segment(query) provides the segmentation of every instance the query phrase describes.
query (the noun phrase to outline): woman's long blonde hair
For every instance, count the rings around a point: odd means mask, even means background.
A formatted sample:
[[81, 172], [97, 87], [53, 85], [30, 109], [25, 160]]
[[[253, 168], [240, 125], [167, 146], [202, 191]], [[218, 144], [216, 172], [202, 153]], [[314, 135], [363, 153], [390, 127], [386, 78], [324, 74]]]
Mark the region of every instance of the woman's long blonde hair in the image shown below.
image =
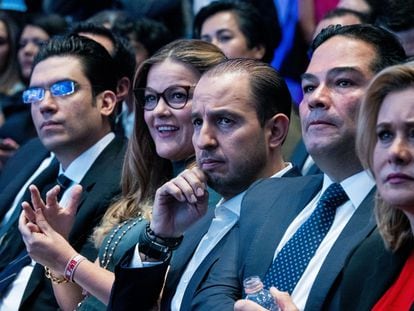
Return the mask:
[[[138, 99], [134, 97], [135, 118], [134, 129], [128, 145], [124, 162], [121, 182], [122, 190], [122, 197], [111, 205], [105, 214], [99, 227], [95, 229], [93, 236], [96, 246], [100, 246], [105, 235], [116, 225], [128, 219], [137, 217], [141, 215], [148, 219], [156, 189], [173, 177], [172, 162], [157, 155], [155, 146], [144, 119], [144, 111]], [[169, 43], [140, 65], [135, 75], [134, 82], [134, 88], [146, 87], [147, 79], [150, 68], [155, 64], [160, 63], [168, 59], [190, 65], [199, 71], [200, 75], [207, 70], [225, 59], [224, 53], [214, 45], [201, 40], [181, 39]]]
[[[414, 62], [405, 64], [392, 66], [385, 69], [378, 73], [370, 83], [359, 111], [358, 126], [356, 144], [358, 154], [363, 166], [369, 170], [374, 177], [373, 164], [373, 156], [375, 147], [377, 142], [376, 127], [377, 120], [380, 109], [385, 97], [390, 93], [403, 90], [409, 88], [414, 88]], [[375, 214], [379, 230], [386, 244], [391, 250], [395, 251], [399, 249], [407, 243], [413, 243], [413, 235], [408, 218], [401, 210], [389, 205], [377, 192], [376, 199]]]

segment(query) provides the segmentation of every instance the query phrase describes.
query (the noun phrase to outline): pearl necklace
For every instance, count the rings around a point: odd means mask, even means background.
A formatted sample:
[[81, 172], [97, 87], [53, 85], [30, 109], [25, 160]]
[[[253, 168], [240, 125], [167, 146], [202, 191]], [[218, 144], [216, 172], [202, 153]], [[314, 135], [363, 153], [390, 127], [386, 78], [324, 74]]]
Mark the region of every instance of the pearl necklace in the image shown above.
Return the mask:
[[[125, 234], [139, 222], [143, 219], [141, 215], [140, 213], [138, 219], [135, 219], [131, 224], [131, 219], [125, 221], [119, 224], [117, 227], [109, 237], [106, 243], [106, 244], [102, 258], [101, 262], [101, 266], [106, 269], [110, 262], [117, 246]], [[114, 241], [114, 238], [117, 234], [122, 228], [124, 228], [122, 231]], [[113, 245], [111, 247], [111, 245], [113, 241]], [[128, 227], [126, 225], [129, 223]], [[126, 226], [125, 228], [123, 227]]]

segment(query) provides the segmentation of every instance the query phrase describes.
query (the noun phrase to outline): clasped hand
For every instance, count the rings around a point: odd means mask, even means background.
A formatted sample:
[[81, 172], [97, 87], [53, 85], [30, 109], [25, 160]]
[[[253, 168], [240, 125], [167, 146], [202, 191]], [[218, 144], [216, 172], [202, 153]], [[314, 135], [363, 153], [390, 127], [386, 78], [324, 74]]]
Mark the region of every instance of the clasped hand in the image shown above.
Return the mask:
[[194, 223], [202, 217], [206, 213], [208, 206], [208, 193], [206, 183], [206, 176], [197, 166], [184, 171], [175, 178], [167, 182], [156, 191], [152, 213], [151, 228], [158, 236], [165, 237], [178, 237]]
[[74, 186], [71, 192], [67, 207], [61, 207], [58, 202], [57, 196], [60, 190], [60, 186], [56, 186], [47, 192], [45, 203], [42, 199], [39, 191], [36, 186], [32, 185], [29, 188], [31, 195], [31, 205], [28, 201], [22, 203], [23, 210], [19, 219], [19, 229], [30, 257], [40, 264], [45, 265], [56, 271], [61, 270], [61, 266], [67, 264], [67, 258], [71, 258], [72, 254], [77, 254], [67, 241], [69, 234], [74, 222], [78, 204], [82, 193], [82, 187], [78, 185]]

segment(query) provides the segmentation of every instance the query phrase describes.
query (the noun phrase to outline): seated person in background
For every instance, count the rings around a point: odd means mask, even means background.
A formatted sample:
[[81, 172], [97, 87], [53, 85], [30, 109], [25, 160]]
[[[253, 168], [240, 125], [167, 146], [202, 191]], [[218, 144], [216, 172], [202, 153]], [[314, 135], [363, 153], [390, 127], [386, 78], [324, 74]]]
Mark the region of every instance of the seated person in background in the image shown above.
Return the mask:
[[388, 0], [381, 13], [377, 15], [376, 23], [380, 26], [384, 27], [394, 33], [398, 36], [405, 50], [408, 57], [414, 57], [414, 1], [396, 0]]
[[117, 79], [117, 85], [116, 92], [118, 105], [117, 106], [113, 121], [115, 125], [114, 130], [116, 134], [127, 137], [130, 137], [133, 129], [133, 114], [129, 113], [129, 117], [124, 118], [122, 112], [125, 109], [132, 111], [133, 104], [132, 83], [135, 72], [136, 65], [133, 50], [127, 39], [107, 28], [89, 23], [78, 23], [70, 30], [69, 34], [76, 34], [87, 37], [97, 42], [106, 48], [116, 63], [116, 70], [114, 73]]
[[[96, 258], [97, 251], [88, 238], [108, 207], [112, 199], [120, 193], [120, 180], [122, 164], [126, 147], [125, 139], [116, 138], [111, 128], [111, 117], [116, 105], [116, 79], [114, 75], [114, 63], [110, 55], [101, 45], [90, 39], [78, 36], [66, 36], [53, 39], [43, 46], [36, 57], [30, 79], [29, 88], [23, 92], [23, 102], [30, 107], [33, 120], [39, 137], [22, 146], [19, 150], [8, 162], [4, 169], [5, 176], [10, 176], [8, 180], [1, 178], [0, 195], [0, 210], [2, 217], [0, 233], [0, 310], [56, 310], [57, 305], [50, 282], [45, 276], [44, 268], [30, 259], [17, 226], [20, 213], [21, 202], [28, 201], [40, 191], [43, 197], [48, 190], [55, 185], [58, 174], [63, 174], [59, 181], [63, 188], [53, 188], [52, 192], [64, 193], [59, 203], [68, 207], [68, 212], [76, 214], [70, 223], [61, 221], [57, 225], [60, 232], [80, 254], [92, 260]], [[70, 190], [81, 201], [77, 205], [71, 199]], [[54, 201], [47, 201], [49, 205], [57, 203], [56, 197]]]
[[[65, 20], [59, 15], [51, 15], [47, 16], [40, 14], [33, 14], [26, 17], [25, 24], [18, 40], [17, 60], [18, 59], [21, 80], [26, 85], [28, 84], [34, 59], [38, 52], [41, 45], [45, 44], [53, 35], [61, 34], [66, 30], [67, 24]], [[21, 144], [36, 136], [36, 131], [30, 113], [30, 107], [22, 102], [21, 97], [21, 91], [16, 93], [12, 101], [8, 101], [8, 105], [2, 107], [5, 119], [5, 123], [0, 128], [0, 138], [4, 139], [5, 146], [0, 145], [0, 150], [3, 154], [0, 160], [3, 165], [15, 152]]]
[[338, 24], [343, 25], [362, 24], [370, 22], [368, 16], [360, 12], [345, 8], [336, 8], [324, 14], [324, 16], [316, 26], [313, 36], [313, 40], [320, 31], [330, 25], [336, 25]]
[[412, 310], [414, 306], [414, 184], [414, 142], [413, 138], [414, 126], [412, 122], [414, 115], [414, 62], [388, 68], [379, 73], [369, 86], [359, 114], [357, 145], [359, 155], [364, 166], [370, 170], [376, 181], [378, 192], [376, 200], [375, 214], [379, 229], [360, 246], [351, 258], [345, 270], [341, 296], [341, 310]]
[[[228, 58], [254, 58], [269, 63], [272, 61], [275, 49], [278, 45], [281, 39], [280, 35], [274, 35], [268, 28], [267, 24], [256, 8], [251, 3], [221, 0], [219, 1], [214, 1], [200, 10], [194, 20], [194, 37], [210, 42], [218, 46]], [[292, 108], [292, 115], [290, 127], [285, 143], [283, 145], [283, 153], [286, 158], [290, 158], [290, 154], [300, 137], [300, 126], [299, 121], [295, 114], [297, 112]]]
[[[130, 140], [124, 164], [122, 179], [122, 197], [113, 204], [104, 216], [101, 224], [94, 232], [95, 245], [100, 249], [98, 259], [94, 262], [85, 260], [80, 263], [72, 279], [77, 283], [53, 284], [56, 296], [60, 305], [63, 310], [88, 310], [93, 307], [105, 311], [114, 278], [113, 270], [127, 250], [137, 243], [140, 232], [144, 230], [149, 212], [145, 216], [146, 207], [153, 201], [155, 190], [167, 180], [177, 175], [194, 162], [194, 150], [191, 139], [193, 132], [191, 120], [191, 111], [194, 85], [198, 82], [201, 74], [207, 69], [225, 59], [224, 54], [214, 45], [198, 40], [178, 40], [167, 45], [143, 63], [135, 76], [134, 87], [136, 111], [134, 132]], [[78, 252], [60, 235], [55, 233], [60, 228], [52, 228], [46, 223], [39, 225], [44, 235], [38, 235], [27, 218], [32, 219], [40, 217], [32, 215], [30, 208], [25, 211], [20, 220], [20, 228], [30, 255], [38, 262], [49, 267], [55, 276], [63, 276], [67, 264]], [[136, 307], [146, 311], [146, 303], [143, 299]], [[83, 290], [89, 293], [85, 300], [77, 307], [78, 303], [84, 298], [81, 294]], [[217, 196], [210, 195], [211, 204], [215, 204], [218, 200]], [[45, 209], [36, 205], [34, 210]], [[53, 219], [47, 219], [53, 225]]]
[[214, 1], [210, 4], [202, 8], [197, 14], [194, 20], [194, 37], [206, 41], [210, 42], [218, 46], [228, 58], [254, 58], [265, 62], [270, 63], [273, 57], [273, 53], [280, 40], [280, 36], [276, 37], [270, 36], [265, 23], [256, 8], [250, 3], [221, 0], [219, 1]]
[[[0, 92], [0, 130], [4, 123], [6, 116], [2, 108], [11, 106], [21, 94], [20, 91], [25, 87], [20, 80], [18, 68], [17, 55], [17, 47], [19, 28], [16, 22], [10, 15], [5, 12], [0, 11]], [[0, 137], [0, 173], [5, 163], [17, 147], [17, 143], [13, 139], [9, 138]]]
[[124, 10], [112, 9], [106, 9], [98, 12], [87, 18], [86, 23], [91, 23], [97, 25], [102, 26], [109, 29], [113, 29], [116, 24], [121, 25], [127, 25], [133, 22], [132, 21], [130, 13]]
[[123, 34], [129, 41], [135, 52], [137, 67], [146, 59], [150, 57], [163, 46], [169, 43], [172, 39], [172, 35], [168, 28], [162, 23], [158, 21], [147, 18], [140, 18], [135, 21], [127, 25], [123, 25], [119, 23], [115, 23], [113, 27], [113, 31]]

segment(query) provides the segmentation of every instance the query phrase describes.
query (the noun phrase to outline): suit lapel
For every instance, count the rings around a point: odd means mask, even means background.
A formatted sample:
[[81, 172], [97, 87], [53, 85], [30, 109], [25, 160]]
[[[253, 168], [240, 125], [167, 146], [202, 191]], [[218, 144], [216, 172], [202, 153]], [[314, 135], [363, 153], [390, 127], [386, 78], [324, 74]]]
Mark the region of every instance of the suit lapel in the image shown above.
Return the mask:
[[346, 262], [347, 258], [351, 253], [369, 234], [375, 230], [376, 224], [375, 219], [373, 215], [374, 199], [376, 189], [374, 187], [370, 192], [358, 208], [345, 227], [329, 252], [317, 276], [310, 292], [305, 310], [321, 310], [325, 299], [333, 286], [335, 280], [342, 270]]
[[[269, 184], [261, 186], [259, 192], [255, 190], [250, 198], [246, 196], [242, 205], [252, 210], [253, 215], [247, 216], [250, 213], [246, 212], [247, 217], [243, 217], [247, 221], [240, 220], [240, 232], [242, 232], [240, 243], [242, 251], [240, 255], [245, 258], [245, 264], [241, 271], [241, 279], [251, 275], [258, 275], [262, 278], [273, 261], [274, 253], [287, 228], [293, 220], [315, 195], [320, 189], [322, 185], [322, 176], [307, 176], [305, 177], [271, 179], [264, 181]], [[272, 192], [272, 203], [268, 201], [263, 203], [264, 194], [268, 195]], [[243, 246], [249, 238], [244, 235], [251, 235], [250, 244]], [[260, 221], [250, 222], [251, 217], [260, 218]], [[277, 220], [277, 226], [275, 226], [275, 220]]]
[[0, 195], [0, 219], [3, 219], [4, 216], [10, 208], [17, 194], [23, 186], [36, 170], [42, 162], [49, 154], [46, 150], [41, 149], [38, 153], [33, 154], [29, 154], [26, 160], [24, 160], [24, 169], [20, 169], [14, 177], [10, 181], [5, 188], [1, 190]]
[[163, 296], [170, 301], [175, 293], [175, 290], [180, 279], [199, 242], [204, 235], [208, 231], [212, 218], [213, 220], [215, 207], [210, 207], [207, 213], [200, 221], [193, 225], [190, 229], [186, 231], [184, 235], [184, 239], [181, 246], [175, 251], [171, 260], [170, 269], [167, 277], [165, 290], [167, 294]]
[[80, 200], [79, 209], [83, 203], [86, 199], [88, 195], [93, 189], [99, 178], [100, 175], [103, 175], [102, 171], [103, 172], [113, 165], [113, 161], [116, 156], [120, 151], [124, 145], [122, 139], [116, 138], [111, 141], [111, 142], [102, 152], [94, 162], [80, 183], [83, 189], [82, 195]]
[[[86, 238], [89, 237], [91, 224], [90, 217], [90, 213], [96, 214], [102, 216], [101, 211], [90, 211], [90, 208], [97, 208], [98, 202], [104, 202], [104, 196], [109, 194], [104, 192], [104, 188], [100, 188], [101, 192], [92, 198], [90, 194], [96, 183], [101, 182], [112, 188], [113, 180], [120, 180], [120, 176], [114, 176], [115, 172], [121, 172], [122, 162], [119, 154], [121, 153], [123, 158], [123, 152], [126, 146], [123, 139], [115, 138], [102, 152], [96, 160], [80, 183], [84, 189], [78, 209], [74, 225], [69, 236], [70, 243], [79, 251]], [[45, 282], [43, 274], [38, 272], [44, 269], [36, 263], [35, 268], [36, 273], [33, 273], [30, 278], [25, 290], [21, 305], [33, 294], [41, 282]], [[108, 167], [110, 167], [111, 174], [107, 174]], [[89, 199], [95, 199], [97, 200], [89, 203]], [[87, 257], [86, 251], [82, 253]], [[119, 168], [114, 168], [114, 166], [119, 166]]]
[[[91, 233], [87, 230], [91, 225], [90, 221], [85, 221], [85, 219], [90, 219], [90, 206], [100, 206], [100, 202], [106, 202], [105, 197], [112, 194], [110, 193], [95, 193], [94, 189], [99, 183], [100, 187], [97, 189], [103, 190], [106, 186], [104, 185], [112, 185], [115, 179], [116, 180], [120, 181], [120, 176], [114, 176], [114, 174], [107, 174], [109, 166], [111, 168], [110, 172], [120, 171], [122, 166], [123, 161], [119, 159], [119, 154], [122, 153], [122, 155], [126, 145], [124, 139], [116, 137], [111, 142], [101, 153], [92, 165], [80, 183], [83, 189], [80, 201], [78, 207], [75, 222], [71, 231], [69, 238], [70, 243], [76, 248], [78, 248], [80, 243], [82, 244], [85, 239], [85, 234]], [[99, 218], [102, 216], [98, 210], [96, 212]], [[114, 168], [114, 166], [119, 166], [119, 170]], [[93, 221], [99, 221], [97, 218]]]

